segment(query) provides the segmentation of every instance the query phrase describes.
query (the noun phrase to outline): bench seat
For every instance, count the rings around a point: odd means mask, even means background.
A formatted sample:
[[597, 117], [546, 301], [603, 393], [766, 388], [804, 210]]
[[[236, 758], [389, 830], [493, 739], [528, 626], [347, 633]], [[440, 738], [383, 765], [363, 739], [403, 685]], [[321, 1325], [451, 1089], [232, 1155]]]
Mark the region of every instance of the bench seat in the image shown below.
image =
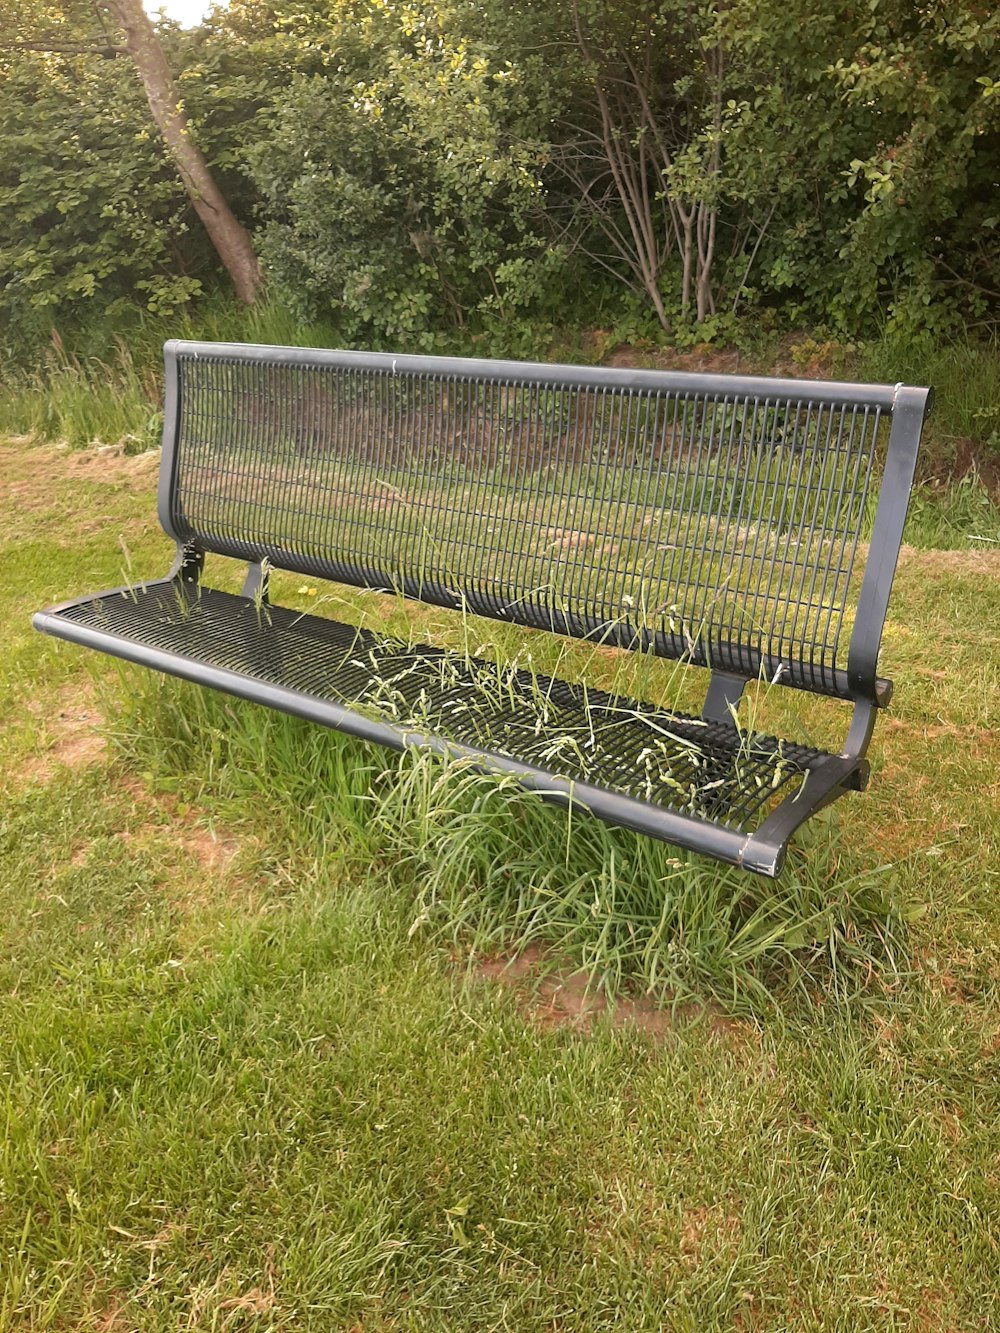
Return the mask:
[[706, 836], [716, 858], [774, 875], [782, 859], [782, 847], [795, 828], [847, 786], [864, 785], [868, 763], [770, 737], [740, 733], [732, 723], [674, 714], [597, 690], [429, 646], [407, 644], [345, 624], [211, 588], [172, 580], [93, 596], [38, 614], [36, 627], [60, 637], [401, 750], [415, 744], [472, 760], [479, 768], [510, 774], [554, 800], [569, 798], [598, 817], [683, 846], [705, 850]]

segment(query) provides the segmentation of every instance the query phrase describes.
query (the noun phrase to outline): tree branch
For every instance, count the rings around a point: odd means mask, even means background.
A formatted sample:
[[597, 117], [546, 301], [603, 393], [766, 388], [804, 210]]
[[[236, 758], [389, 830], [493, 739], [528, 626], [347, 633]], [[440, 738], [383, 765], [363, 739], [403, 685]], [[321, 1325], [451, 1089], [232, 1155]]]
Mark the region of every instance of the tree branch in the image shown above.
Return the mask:
[[0, 50], [37, 52], [49, 54], [96, 54], [106, 58], [113, 58], [127, 54], [126, 47], [104, 42], [93, 45], [86, 45], [79, 43], [53, 40], [45, 41], [40, 40], [36, 42], [0, 42]]

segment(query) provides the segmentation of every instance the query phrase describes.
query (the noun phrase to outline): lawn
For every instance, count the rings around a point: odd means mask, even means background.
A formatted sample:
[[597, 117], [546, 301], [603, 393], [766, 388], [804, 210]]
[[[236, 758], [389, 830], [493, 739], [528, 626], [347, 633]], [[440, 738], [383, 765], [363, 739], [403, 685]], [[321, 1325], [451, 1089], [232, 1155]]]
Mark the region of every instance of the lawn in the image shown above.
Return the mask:
[[[351, 745], [288, 720], [133, 671], [33, 633], [29, 613], [53, 600], [164, 572], [172, 553], [155, 520], [155, 458], [0, 441], [0, 632], [0, 1070], [5, 1124], [0, 1144], [0, 1330], [694, 1330], [991, 1330], [1000, 1316], [1000, 550], [904, 549], [882, 659], [898, 690], [872, 744], [873, 785], [805, 839], [788, 875], [771, 886], [629, 836], [595, 832], [536, 802]], [[294, 579], [284, 593], [309, 608], [329, 595]], [[412, 609], [371, 604], [359, 614], [410, 616]], [[448, 636], [440, 613], [428, 613], [427, 636]]]

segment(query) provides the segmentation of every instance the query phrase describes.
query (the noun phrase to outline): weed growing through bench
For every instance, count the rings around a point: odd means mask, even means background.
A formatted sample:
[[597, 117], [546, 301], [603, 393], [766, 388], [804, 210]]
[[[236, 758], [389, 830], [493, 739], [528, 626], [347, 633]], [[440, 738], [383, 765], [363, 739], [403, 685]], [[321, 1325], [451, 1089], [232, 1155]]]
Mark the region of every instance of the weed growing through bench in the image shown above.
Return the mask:
[[[674, 723], [669, 714], [679, 712], [675, 695], [686, 666], [683, 658], [672, 663], [667, 681], [656, 692], [662, 711], [634, 700], [635, 674], [620, 669], [608, 690], [594, 691], [586, 683], [568, 687], [560, 673], [570, 645], [560, 645], [551, 675], [540, 671], [529, 643], [519, 643], [512, 654], [495, 654], [485, 660], [472, 651], [469, 608], [463, 601], [459, 644], [445, 652], [427, 650], [413, 639], [397, 640], [378, 630], [360, 629], [344, 663], [356, 685], [344, 701], [351, 709], [377, 721], [387, 719], [411, 734], [451, 738], [458, 754], [463, 744], [533, 764], [573, 782], [615, 785], [621, 792], [653, 803], [665, 801], [684, 814], [725, 820], [729, 805], [736, 800], [736, 824], [769, 807], [779, 790], [803, 776], [802, 766], [784, 752], [784, 745], [733, 715], [733, 733], [720, 738], [718, 725], [681, 714]], [[644, 673], [651, 673], [656, 659], [646, 652]], [[693, 641], [699, 628], [684, 626]], [[602, 645], [591, 644], [592, 657]]]

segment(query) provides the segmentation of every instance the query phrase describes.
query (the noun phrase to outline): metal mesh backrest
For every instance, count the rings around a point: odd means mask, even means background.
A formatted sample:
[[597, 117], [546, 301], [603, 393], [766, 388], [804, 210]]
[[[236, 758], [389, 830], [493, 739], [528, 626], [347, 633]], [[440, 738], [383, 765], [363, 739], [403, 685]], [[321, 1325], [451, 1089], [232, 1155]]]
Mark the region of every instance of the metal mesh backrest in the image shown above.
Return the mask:
[[760, 671], [830, 694], [846, 695], [842, 646], [852, 619], [849, 595], [883, 415], [882, 406], [837, 401], [806, 383], [776, 397], [766, 381], [710, 379], [699, 389], [691, 376], [597, 372], [589, 385], [584, 371], [515, 365], [323, 353], [286, 362], [278, 350], [223, 353], [185, 352], [181, 344], [170, 526], [176, 535], [215, 551], [352, 584], [388, 589], [507, 620], [677, 656], [752, 675]]

